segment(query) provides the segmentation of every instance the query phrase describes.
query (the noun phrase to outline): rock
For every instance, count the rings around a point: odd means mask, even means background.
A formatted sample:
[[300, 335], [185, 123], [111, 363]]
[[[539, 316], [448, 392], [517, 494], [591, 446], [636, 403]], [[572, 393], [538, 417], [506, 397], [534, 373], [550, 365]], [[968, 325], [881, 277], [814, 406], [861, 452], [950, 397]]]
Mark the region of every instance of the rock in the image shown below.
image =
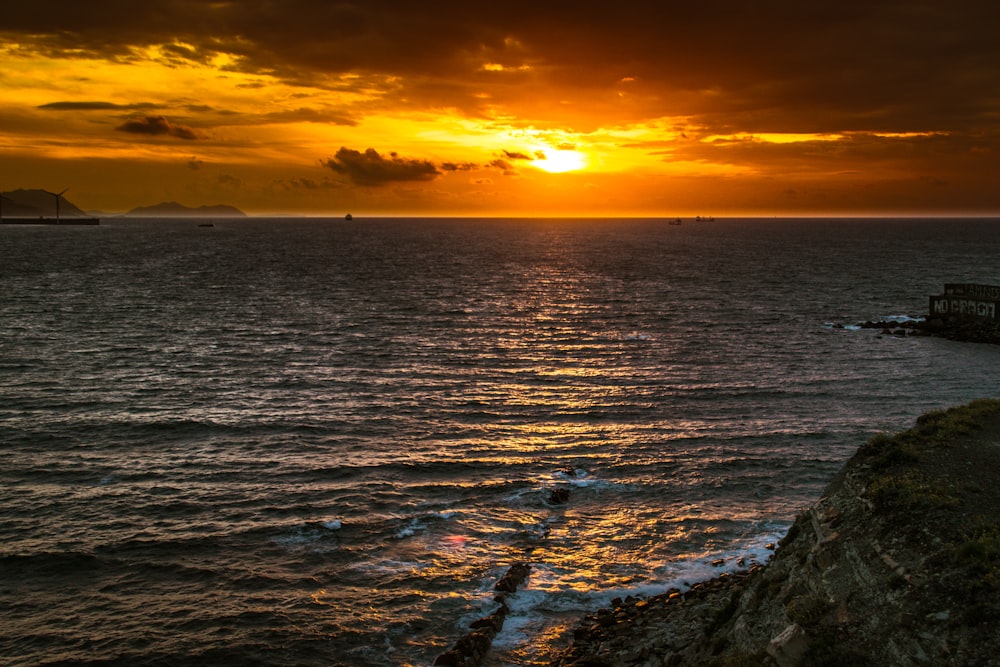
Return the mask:
[[496, 633], [502, 629], [504, 621], [506, 617], [506, 608], [501, 606], [501, 609], [489, 616], [478, 619], [470, 624], [470, 628], [475, 629], [488, 629]]
[[504, 598], [507, 593], [514, 593], [527, 576], [531, 567], [526, 563], [514, 563], [496, 584], [495, 589], [502, 592], [496, 598], [500, 605], [498, 609], [490, 615], [473, 621], [470, 625], [470, 631], [458, 640], [453, 648], [438, 656], [433, 664], [448, 667], [465, 667], [478, 665], [490, 649], [493, 639], [502, 628], [509, 609]]
[[568, 501], [570, 493], [568, 489], [561, 488], [552, 490], [548, 497], [548, 503], [557, 505], [560, 504], [564, 504]]
[[797, 667], [802, 664], [809, 647], [809, 643], [803, 630], [796, 623], [788, 626], [780, 633], [771, 640], [767, 649], [768, 655], [772, 656], [779, 667]]
[[513, 564], [495, 586], [495, 590], [512, 593], [516, 591], [518, 587], [524, 580], [530, 572], [530, 565], [522, 562]]
[[437, 657], [432, 665], [447, 667], [457, 667], [465, 664], [465, 657], [462, 653], [455, 649], [451, 649]]

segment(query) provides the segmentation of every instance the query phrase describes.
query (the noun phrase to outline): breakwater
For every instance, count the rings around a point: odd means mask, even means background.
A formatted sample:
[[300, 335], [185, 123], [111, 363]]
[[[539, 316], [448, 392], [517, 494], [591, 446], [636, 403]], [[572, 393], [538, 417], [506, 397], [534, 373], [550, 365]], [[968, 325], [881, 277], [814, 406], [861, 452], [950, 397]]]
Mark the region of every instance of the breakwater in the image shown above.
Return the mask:
[[5, 217], [0, 220], [0, 224], [7, 225], [31, 225], [76, 226], [91, 226], [100, 224], [100, 218], [68, 218], [54, 219], [50, 218], [10, 217]]

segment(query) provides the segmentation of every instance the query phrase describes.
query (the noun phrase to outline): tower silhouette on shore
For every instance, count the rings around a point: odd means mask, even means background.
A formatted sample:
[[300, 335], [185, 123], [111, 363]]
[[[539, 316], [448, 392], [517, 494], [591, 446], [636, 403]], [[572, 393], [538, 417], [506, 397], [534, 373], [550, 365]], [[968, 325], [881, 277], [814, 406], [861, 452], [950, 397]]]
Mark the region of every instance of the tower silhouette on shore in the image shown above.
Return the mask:
[[63, 197], [61, 196], [71, 188], [67, 187], [60, 192], [59, 193], [55, 193], [44, 190], [43, 191], [52, 196], [55, 197], [55, 204], [56, 220], [58, 224], [60, 217], [60, 199]]

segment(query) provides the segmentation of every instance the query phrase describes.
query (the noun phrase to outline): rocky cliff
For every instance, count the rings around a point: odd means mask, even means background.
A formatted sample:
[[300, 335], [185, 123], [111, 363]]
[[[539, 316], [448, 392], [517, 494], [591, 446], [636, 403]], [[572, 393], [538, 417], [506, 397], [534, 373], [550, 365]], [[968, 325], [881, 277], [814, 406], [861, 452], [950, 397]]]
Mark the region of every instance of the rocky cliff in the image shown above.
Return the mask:
[[776, 665], [783, 667], [806, 665], [997, 665], [1000, 649], [1000, 518], [1000, 401], [986, 400], [920, 417], [914, 428], [893, 436], [878, 436], [860, 448], [813, 506], [797, 518], [768, 565], [698, 585], [687, 591], [673, 590], [650, 599], [629, 599], [587, 616], [575, 631], [573, 645], [553, 662], [557, 665]]

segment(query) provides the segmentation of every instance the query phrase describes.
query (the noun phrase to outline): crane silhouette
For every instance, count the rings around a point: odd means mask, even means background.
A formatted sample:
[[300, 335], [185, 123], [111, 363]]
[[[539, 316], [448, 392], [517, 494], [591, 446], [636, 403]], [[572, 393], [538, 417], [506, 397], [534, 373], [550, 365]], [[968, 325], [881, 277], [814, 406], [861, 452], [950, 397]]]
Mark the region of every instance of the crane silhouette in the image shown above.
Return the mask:
[[60, 217], [60, 199], [63, 197], [61, 196], [71, 188], [67, 187], [60, 192], [59, 193], [55, 193], [44, 190], [42, 191], [55, 197], [55, 201], [56, 221], [58, 224]]

